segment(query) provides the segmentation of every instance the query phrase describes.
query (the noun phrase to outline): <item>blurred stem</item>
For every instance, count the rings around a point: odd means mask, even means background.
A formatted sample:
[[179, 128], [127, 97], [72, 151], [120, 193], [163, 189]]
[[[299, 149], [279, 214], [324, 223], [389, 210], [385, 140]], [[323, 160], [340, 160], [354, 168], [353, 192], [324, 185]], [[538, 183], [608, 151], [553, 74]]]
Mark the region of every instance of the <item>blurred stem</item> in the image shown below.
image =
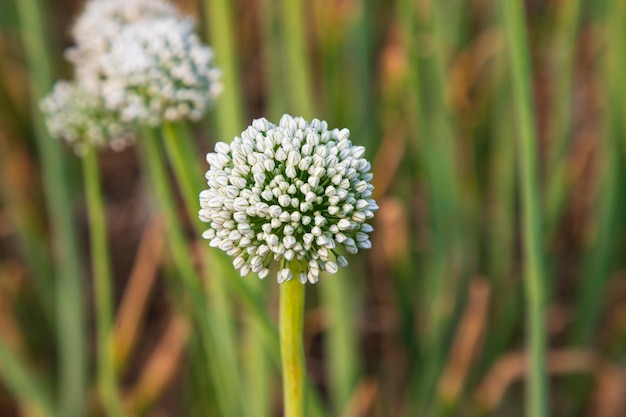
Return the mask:
[[50, 274], [52, 266], [52, 261], [45, 237], [46, 233], [42, 218], [43, 214], [37, 211], [36, 203], [28, 197], [28, 187], [23, 187], [23, 181], [14, 181], [21, 176], [20, 162], [14, 165], [12, 161], [20, 161], [27, 149], [22, 145], [10, 142], [0, 137], [0, 199], [10, 223], [14, 226], [20, 251], [32, 273], [32, 277], [36, 280], [36, 289], [46, 320], [46, 325], [54, 327], [54, 301], [50, 296], [54, 291], [54, 282]]
[[[331, 121], [349, 125], [353, 136], [359, 137], [359, 144], [366, 144], [367, 138], [372, 137], [371, 128], [372, 123], [368, 114], [371, 90], [369, 81], [371, 75], [368, 63], [368, 53], [367, 10], [370, 1], [364, 1], [356, 8], [353, 16], [333, 16], [333, 10], [326, 7], [326, 3], [320, 2], [318, 9], [314, 14], [317, 18], [314, 25], [319, 42], [324, 74], [325, 111]], [[335, 274], [319, 282], [328, 329], [324, 335], [325, 351], [327, 357], [330, 388], [329, 395], [332, 402], [334, 415], [343, 415], [350, 401], [361, 372], [359, 368], [360, 360], [355, 318], [359, 295], [354, 281], [356, 277], [341, 269]]]
[[553, 52], [555, 59], [555, 67], [553, 73], [555, 82], [554, 96], [549, 120], [551, 121], [550, 144], [548, 159], [548, 168], [549, 178], [546, 195], [546, 225], [548, 230], [553, 230], [557, 223], [564, 208], [571, 186], [568, 182], [567, 173], [568, 166], [566, 156], [572, 130], [574, 94], [574, 83], [573, 76], [576, 62], [574, 58], [575, 54], [581, 7], [581, 0], [571, 0], [559, 3], [553, 46]]
[[282, 0], [280, 23], [283, 24], [281, 38], [284, 42], [284, 52], [281, 57], [286, 60], [286, 82], [288, 86], [287, 99], [288, 103], [287, 109], [297, 115], [308, 119], [312, 118], [314, 110], [312, 88], [307, 51], [308, 47], [305, 39], [306, 27], [303, 0]]
[[204, 177], [196, 161], [199, 155], [199, 153], [193, 149], [192, 138], [185, 126], [180, 123], [175, 124], [166, 122], [162, 124], [161, 131], [167, 156], [172, 168], [183, 198], [187, 212], [195, 229], [198, 229], [199, 194], [202, 189], [202, 180]]
[[192, 312], [198, 325], [200, 333], [200, 338], [205, 347], [216, 394], [220, 414], [226, 416], [236, 416], [240, 415], [235, 410], [237, 406], [231, 392], [228, 388], [231, 376], [220, 365], [222, 359], [217, 355], [216, 347], [219, 335], [213, 327], [206, 310], [206, 306], [198, 276], [194, 268], [182, 227], [166, 174], [167, 170], [160, 152], [157, 137], [153, 129], [145, 126], [142, 129], [142, 137], [139, 142], [141, 148], [139, 153], [143, 159], [145, 170], [152, 183], [156, 199], [164, 211], [172, 259], [187, 293], [191, 299]]
[[[59, 410], [62, 417], [81, 417], [86, 396], [86, 360], [84, 312], [80, 258], [77, 246], [76, 233], [70, 195], [65, 175], [64, 159], [58, 142], [51, 139], [40, 115], [35, 112], [34, 117], [35, 136], [41, 164], [43, 188], [50, 219], [50, 224], [55, 261], [54, 270], [56, 280], [55, 284], [56, 322], [59, 363], [59, 379], [57, 385], [60, 397]], [[52, 85], [52, 73], [46, 45], [47, 37], [43, 6], [39, 0], [16, 0], [15, 4], [18, 12], [23, 45], [30, 73], [32, 102], [35, 107], [42, 96], [48, 92]]]
[[343, 270], [339, 270], [336, 274], [321, 280], [320, 287], [324, 302], [328, 328], [326, 338], [326, 349], [329, 364], [328, 368], [331, 384], [330, 395], [334, 404], [334, 415], [342, 415], [351, 398], [358, 379], [358, 368], [359, 358], [354, 319], [355, 315], [354, 294], [354, 282], [351, 281], [352, 277]]
[[[243, 367], [245, 371], [244, 387], [247, 400], [243, 406], [245, 416], [266, 417], [270, 417], [273, 405], [274, 392], [273, 391], [274, 386], [270, 382], [271, 368], [268, 356], [268, 347], [265, 341], [265, 330], [262, 323], [255, 317], [255, 313], [251, 311], [246, 316], [246, 330], [243, 335], [244, 353]], [[261, 295], [266, 285], [261, 280], [254, 278], [247, 285]], [[266, 315], [264, 311], [262, 314]]]
[[[495, 303], [490, 325], [495, 330], [486, 333], [483, 369], [489, 368], [492, 364], [508, 347], [517, 330], [517, 325], [521, 317], [523, 300], [519, 293], [523, 292], [517, 266], [518, 261], [515, 255], [516, 225], [516, 165], [515, 160], [516, 154], [514, 141], [508, 139], [513, 121], [507, 89], [509, 77], [505, 74], [494, 88], [497, 96], [493, 107], [495, 114], [491, 123], [492, 148], [490, 159], [489, 179], [487, 183], [490, 209], [489, 215], [488, 274], [492, 283], [492, 294], [500, 294]], [[497, 72], [509, 68], [504, 66], [506, 57], [501, 53], [497, 58]]]
[[177, 268], [185, 287], [189, 289], [196, 302], [201, 301], [201, 290], [193, 264], [187, 246], [185, 237], [173, 197], [171, 193], [167, 176], [167, 168], [163, 162], [156, 135], [153, 129], [143, 126], [141, 140], [137, 142], [140, 147], [138, 153], [141, 157], [147, 177], [149, 177], [157, 201], [164, 213], [171, 251], [172, 260]]
[[[304, 385], [306, 370], [303, 337], [305, 286], [295, 277], [288, 281], [280, 284], [279, 329], [282, 364], [284, 417], [305, 417], [305, 394]], [[297, 276], [296, 270], [292, 272]]]
[[270, 119], [277, 120], [283, 113], [287, 106], [287, 96], [285, 83], [283, 81], [281, 61], [282, 56], [281, 39], [278, 22], [278, 12], [280, 8], [275, 0], [261, 0], [260, 12], [258, 18], [261, 22], [262, 28], [262, 44], [265, 66], [265, 90], [273, 93], [268, 95], [265, 112]]
[[531, 70], [525, 22], [525, 11], [521, 0], [503, 1], [503, 24], [507, 41], [512, 79], [513, 96], [518, 129], [517, 144], [519, 177], [521, 182], [522, 230], [524, 273], [527, 307], [527, 324], [529, 332], [528, 345], [528, 361], [529, 371], [526, 415], [530, 417], [547, 417], [549, 408], [546, 360], [546, 344], [545, 306], [546, 302], [544, 268], [544, 253], [542, 233], [542, 220], [538, 174], [536, 125], [534, 115], [530, 74]]
[[0, 376], [7, 388], [15, 397], [20, 404], [26, 406], [35, 411], [34, 417], [53, 417], [56, 415], [53, 403], [47, 392], [45, 391], [36, 374], [31, 372], [20, 359], [11, 350], [6, 344], [4, 340], [0, 337]]
[[[207, 288], [209, 322], [214, 329], [214, 341], [219, 361], [213, 363], [213, 366], [220, 367], [225, 379], [219, 382], [228, 393], [228, 397], [233, 401], [232, 407], [237, 409], [240, 403], [237, 399], [240, 384], [238, 360], [232, 309], [224, 281], [229, 278], [237, 279], [237, 277], [229, 277], [227, 262], [223, 259], [218, 259], [212, 255], [211, 248], [202, 241], [201, 245], [204, 265], [203, 272]], [[164, 123], [162, 127], [162, 134], [168, 158], [173, 170], [176, 181], [181, 189], [187, 211], [197, 236], [201, 235], [204, 229], [198, 218], [199, 202], [199, 195], [202, 188], [202, 172], [197, 168], [196, 159], [198, 152], [193, 149], [193, 139], [186, 128], [182, 123], [176, 124]]]
[[113, 310], [112, 291], [112, 284], [109, 252], [107, 243], [106, 220], [106, 214], [103, 201], [100, 176], [96, 151], [92, 147], [82, 158], [83, 173], [89, 225], [92, 268], [94, 283], [95, 310], [97, 326], [98, 360], [98, 382], [102, 401], [109, 417], [120, 417], [124, 415], [118, 391], [115, 373], [112, 325]]
[[[223, 141], [228, 141], [240, 132], [243, 124], [244, 111], [239, 70], [239, 65], [234, 37], [236, 33], [233, 21], [232, 3], [228, 0], [204, 0], [207, 25], [209, 36], [216, 51], [216, 60], [224, 72], [224, 92], [216, 108], [216, 137]], [[244, 318], [244, 333], [253, 345], [255, 360], [248, 363], [246, 370], [252, 373], [246, 377], [247, 382], [245, 395], [252, 398], [259, 398], [267, 394], [269, 379], [265, 351], [259, 347], [263, 344], [263, 335], [267, 333], [266, 325], [270, 323], [263, 305], [264, 301], [261, 291], [257, 291], [255, 296], [249, 295], [246, 300], [255, 300], [256, 312], [249, 309]], [[205, 243], [204, 258], [222, 264], [221, 270], [225, 272], [223, 279], [230, 281], [237, 281], [239, 290], [248, 294], [252, 292], [251, 286], [246, 282], [240, 282], [240, 277], [235, 273], [224, 255], [220, 254], [214, 257], [211, 250]], [[269, 401], [263, 401], [254, 404], [256, 415], [262, 416], [270, 414]], [[204, 188], [204, 181], [200, 181], [200, 191]], [[197, 205], [198, 199], [197, 192], [195, 198]], [[227, 288], [220, 288], [225, 293]], [[193, 217], [197, 219], [197, 212]], [[245, 409], [250, 402], [246, 402]], [[204, 178], [197, 175], [198, 179]], [[232, 284], [229, 290], [233, 290]]]
[[599, 175], [597, 182], [599, 189], [595, 219], [596, 237], [585, 260], [585, 266], [578, 291], [576, 308], [577, 318], [573, 321], [572, 336], [574, 344], [587, 345], [592, 343], [605, 300], [603, 296], [611, 272], [616, 238], [620, 231], [621, 209], [619, 205], [620, 185], [620, 164], [625, 144], [624, 135], [626, 128], [624, 121], [624, 95], [626, 91], [624, 80], [624, 69], [626, 65], [626, 42], [618, 36], [626, 36], [626, 29], [624, 25], [624, 15], [626, 8], [623, 2], [612, 2], [603, 5], [604, 9], [598, 10], [606, 29], [604, 41], [606, 42], [606, 54], [601, 68], [605, 103], [603, 140], [599, 145]]
[[234, 39], [235, 34], [232, 9], [232, 3], [228, 0], [204, 0], [204, 9], [206, 17], [209, 39], [216, 53], [216, 64], [222, 69], [224, 90], [215, 109], [218, 137], [222, 140], [233, 137], [240, 132], [243, 115], [242, 95], [240, 85], [239, 68]]
[[[454, 325], [454, 309], [447, 306], [457, 304], [460, 280], [464, 271], [464, 257], [462, 241], [462, 225], [454, 156], [453, 129], [450, 116], [450, 110], [446, 100], [444, 33], [446, 25], [438, 2], [430, 1], [431, 15], [409, 0], [400, 2], [397, 9], [409, 55], [410, 68], [408, 78], [408, 89], [415, 97], [408, 96], [407, 100], [414, 110], [411, 118], [420, 143], [414, 143], [414, 157], [423, 167], [423, 181], [429, 203], [429, 227], [432, 239], [427, 260], [422, 270], [423, 280], [420, 302], [426, 306], [426, 320], [420, 345], [422, 357], [429, 358], [413, 376], [419, 389], [412, 399], [416, 414], [428, 413], [433, 407], [433, 395], [447, 351], [447, 338]], [[420, 53], [420, 46], [417, 40], [425, 36], [432, 41], [429, 53]]]

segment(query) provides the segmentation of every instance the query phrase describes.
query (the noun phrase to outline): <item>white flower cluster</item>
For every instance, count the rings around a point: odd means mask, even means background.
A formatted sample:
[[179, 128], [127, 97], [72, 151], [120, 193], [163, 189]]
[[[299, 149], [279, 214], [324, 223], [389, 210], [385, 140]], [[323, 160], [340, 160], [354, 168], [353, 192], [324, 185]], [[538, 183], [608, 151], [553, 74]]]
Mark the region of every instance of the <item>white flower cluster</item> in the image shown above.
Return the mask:
[[277, 261], [281, 265], [276, 277], [279, 283], [292, 279], [295, 272], [302, 283], [317, 283], [321, 270], [333, 275], [340, 267], [348, 266], [346, 258], [338, 252], [341, 245], [347, 253], [356, 254], [359, 248], [366, 249], [371, 247], [368, 233], [374, 230], [366, 221], [372, 218], [378, 207], [372, 197], [373, 187], [371, 183], [370, 163], [363, 158], [365, 147], [351, 145], [348, 129], [329, 129], [326, 122], [315, 119], [310, 123], [299, 117], [284, 115], [277, 126], [264, 119], [258, 119], [230, 144], [219, 142], [207, 157], [210, 168], [206, 173], [209, 189], [201, 192], [199, 218], [211, 226], [203, 235], [213, 247], [217, 247], [234, 257], [233, 265], [244, 276], [254, 271], [261, 279], [266, 277], [273, 262]]
[[156, 20], [145, 20], [124, 27], [111, 45], [110, 51], [101, 58], [101, 95], [107, 108], [119, 111], [122, 119], [129, 123], [139, 123], [156, 126], [165, 121], [173, 121], [185, 118], [199, 120], [221, 92], [222, 87], [219, 81], [222, 73], [213, 66], [213, 51], [203, 44], [194, 32], [192, 23], [188, 20], [172, 18], [163, 18]]
[[153, 19], [179, 17], [178, 12], [174, 5], [164, 0], [91, 0], [86, 3], [83, 11], [77, 19], [72, 29], [72, 34], [76, 45], [66, 50], [66, 58], [75, 65], [77, 78], [90, 90], [97, 90], [99, 83], [99, 69], [102, 57], [109, 52], [111, 46], [120, 32], [126, 25], [147, 19]]
[[128, 126], [120, 122], [115, 113], [106, 111], [99, 101], [98, 97], [85, 91], [78, 83], [67, 81], [57, 81], [54, 86], [52, 92], [40, 102], [40, 107], [45, 116], [47, 128], [55, 138], [62, 138], [68, 142], [77, 154], [81, 155], [85, 153], [90, 145], [101, 146], [108, 145], [115, 150], [121, 150], [131, 143], [134, 137]]
[[59, 83], [55, 89], [41, 104], [48, 119], [47, 123], [53, 136], [65, 138], [80, 153], [89, 144], [97, 146], [107, 144], [116, 149], [127, 143], [131, 132], [140, 124], [156, 126], [164, 122], [184, 119], [199, 120], [221, 92], [220, 71], [214, 67], [212, 49], [202, 44], [190, 19], [180, 16], [175, 6], [164, 0], [89, 0], [73, 28], [75, 46], [68, 49], [65, 55], [75, 66], [75, 81]]
[[202, 44], [194, 29], [194, 24], [190, 19], [179, 16], [175, 8], [165, 1], [139, 0], [92, 0], [87, 5], [84, 13], [77, 21], [73, 32], [76, 39], [76, 46], [68, 50], [67, 57], [76, 65], [76, 77], [85, 88], [101, 96], [106, 107], [119, 113], [124, 122], [156, 126], [164, 122], [184, 119], [199, 120], [221, 92], [221, 72], [214, 66], [212, 49]]

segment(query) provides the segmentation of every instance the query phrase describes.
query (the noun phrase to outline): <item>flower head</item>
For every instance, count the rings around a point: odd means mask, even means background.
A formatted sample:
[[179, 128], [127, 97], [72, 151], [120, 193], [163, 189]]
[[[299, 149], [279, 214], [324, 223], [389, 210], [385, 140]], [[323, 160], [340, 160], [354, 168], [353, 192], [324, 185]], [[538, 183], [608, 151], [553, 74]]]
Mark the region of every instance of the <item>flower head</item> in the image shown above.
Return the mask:
[[76, 74], [83, 84], [92, 89], [97, 89], [99, 78], [99, 68], [101, 64], [101, 57], [108, 53], [113, 42], [123, 27], [129, 24], [143, 20], [173, 17], [179, 17], [177, 10], [174, 5], [164, 0], [89, 0], [85, 5], [84, 9], [77, 19], [72, 29], [72, 33], [75, 43], [73, 47], [67, 49], [66, 56], [76, 67]]
[[104, 104], [107, 108], [118, 113], [124, 122], [145, 124], [155, 126], [165, 121], [174, 121], [184, 119], [199, 120], [221, 92], [222, 86], [220, 82], [221, 72], [214, 65], [212, 49], [203, 44], [194, 30], [194, 24], [191, 19], [180, 16], [174, 5], [162, 0], [91, 0], [77, 21], [73, 30], [76, 46], [68, 49], [66, 56], [76, 67], [76, 78], [83, 88], [101, 97]]
[[378, 207], [372, 197], [370, 163], [363, 157], [365, 148], [351, 144], [348, 129], [329, 129], [326, 122], [315, 119], [309, 123], [302, 118], [284, 115], [277, 126], [264, 119], [258, 119], [230, 144], [219, 142], [207, 157], [210, 168], [206, 174], [209, 188], [200, 194], [200, 219], [211, 226], [203, 235], [213, 247], [217, 247], [234, 257], [233, 265], [244, 276], [254, 271], [261, 279], [267, 276], [272, 263], [277, 262], [280, 267], [276, 277], [279, 283], [292, 279], [295, 273], [301, 282], [317, 282], [322, 271], [332, 274], [339, 268], [347, 266], [347, 260], [342, 254], [342, 249], [351, 254], [372, 247], [368, 235], [373, 229], [366, 221], [372, 218]]
[[213, 66], [213, 54], [212, 49], [202, 44], [189, 20], [173, 18], [164, 18], [152, 20], [144, 20], [124, 26], [112, 43], [108, 52], [101, 57], [100, 76], [100, 92], [106, 107], [118, 111], [125, 122], [136, 122], [155, 126], [165, 121], [173, 121], [187, 118], [193, 120], [199, 120], [221, 92], [222, 88], [220, 82], [221, 72]]
[[115, 150], [121, 150], [134, 140], [133, 135], [128, 126], [120, 121], [118, 115], [104, 108], [98, 97], [84, 90], [76, 82], [59, 81], [55, 83], [51, 93], [41, 101], [40, 106], [46, 120], [46, 124], [51, 134], [56, 138], [61, 138], [71, 145], [77, 154], [83, 154], [89, 146], [109, 146]]

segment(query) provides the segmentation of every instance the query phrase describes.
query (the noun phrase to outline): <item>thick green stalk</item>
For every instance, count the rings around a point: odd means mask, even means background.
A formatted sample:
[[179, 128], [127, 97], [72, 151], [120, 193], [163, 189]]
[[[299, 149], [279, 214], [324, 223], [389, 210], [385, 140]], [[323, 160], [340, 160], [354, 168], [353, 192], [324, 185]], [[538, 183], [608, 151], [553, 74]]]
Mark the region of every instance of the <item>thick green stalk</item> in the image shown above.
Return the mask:
[[[43, 187], [49, 214], [55, 262], [54, 268], [56, 316], [59, 371], [58, 389], [60, 414], [66, 417], [81, 417], [86, 396], [86, 360], [84, 310], [82, 295], [81, 258], [77, 249], [76, 229], [73, 220], [70, 193], [67, 185], [64, 159], [58, 142], [51, 139], [39, 114], [34, 113], [35, 136], [41, 165]], [[46, 45], [45, 21], [42, 15], [42, 3], [37, 0], [20, 0], [15, 2], [19, 17], [22, 40], [30, 73], [32, 103], [35, 108], [41, 97], [49, 91], [52, 85], [52, 73]]]
[[517, 122], [517, 149], [519, 177], [521, 183], [523, 268], [527, 307], [528, 345], [528, 379], [526, 415], [530, 417], [547, 417], [549, 413], [549, 397], [546, 368], [546, 339], [545, 312], [546, 304], [544, 266], [544, 245], [542, 235], [542, 217], [538, 171], [538, 157], [536, 127], [532, 94], [530, 61], [525, 23], [525, 11], [521, 0], [510, 0], [503, 2], [503, 22], [507, 43], [512, 80], [514, 105]]
[[95, 149], [89, 149], [82, 159], [85, 194], [89, 225], [91, 257], [94, 287], [95, 312], [97, 327], [97, 362], [98, 384], [102, 401], [108, 416], [113, 417], [120, 417], [124, 415], [119, 395], [115, 373], [112, 322], [113, 312], [112, 289], [112, 283], [109, 252], [107, 243], [106, 220], [97, 156]]
[[6, 345], [4, 340], [0, 337], [0, 377], [7, 388], [21, 405], [28, 405], [28, 409], [34, 412], [33, 416], [38, 417], [52, 417], [56, 416], [53, 402], [37, 377], [36, 373], [31, 372], [16, 354]]
[[279, 328], [283, 382], [283, 389], [284, 417], [305, 417], [305, 383], [306, 367], [303, 340], [305, 285], [300, 282], [295, 278], [280, 284]]

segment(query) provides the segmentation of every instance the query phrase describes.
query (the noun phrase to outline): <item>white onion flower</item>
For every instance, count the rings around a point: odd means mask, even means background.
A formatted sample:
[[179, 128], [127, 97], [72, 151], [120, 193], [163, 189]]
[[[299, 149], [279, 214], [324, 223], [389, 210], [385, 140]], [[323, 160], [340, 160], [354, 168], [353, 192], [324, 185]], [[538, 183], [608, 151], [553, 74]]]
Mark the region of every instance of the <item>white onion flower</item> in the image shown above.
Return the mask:
[[76, 67], [76, 75], [83, 85], [90, 90], [97, 90], [99, 85], [101, 57], [109, 52], [111, 45], [124, 26], [143, 20], [164, 18], [179, 17], [178, 11], [174, 5], [164, 0], [89, 0], [85, 5], [84, 9], [77, 19], [72, 29], [72, 33], [75, 43], [73, 47], [67, 49], [66, 56]]
[[118, 115], [104, 108], [98, 97], [84, 90], [77, 83], [68, 81], [57, 81], [50, 94], [41, 101], [40, 108], [44, 114], [47, 127], [53, 137], [63, 139], [71, 146], [77, 154], [81, 155], [91, 146], [109, 146], [115, 150], [121, 150], [134, 141], [134, 136], [129, 126], [121, 122]]
[[108, 109], [118, 113], [124, 122], [156, 126], [166, 121], [175, 121], [184, 119], [199, 120], [222, 91], [221, 72], [214, 65], [212, 49], [202, 43], [195, 31], [193, 20], [180, 15], [174, 6], [163, 0], [93, 0], [88, 2], [83, 13], [78, 19], [73, 30], [76, 46], [67, 50], [66, 55], [75, 66], [76, 80], [87, 90], [101, 97], [104, 104]]
[[119, 113], [123, 121], [130, 123], [138, 123], [156, 126], [165, 121], [174, 121], [184, 119], [199, 120], [221, 92], [222, 86], [220, 82], [221, 72], [213, 66], [213, 50], [202, 44], [189, 20], [174, 18], [162, 18], [151, 20], [144, 20], [124, 26], [112, 41], [109, 52], [100, 57], [100, 81], [99, 92], [106, 107]]
[[230, 144], [219, 142], [207, 157], [210, 168], [206, 174], [209, 188], [201, 192], [199, 218], [211, 226], [203, 235], [213, 247], [218, 247], [234, 258], [233, 265], [243, 276], [253, 272], [264, 279], [274, 261], [279, 264], [277, 279], [279, 283], [292, 279], [295, 272], [302, 283], [316, 283], [322, 270], [332, 275], [341, 267], [347, 267], [347, 260], [340, 252], [356, 254], [358, 250], [371, 248], [368, 234], [374, 230], [366, 221], [371, 219], [378, 207], [372, 198], [371, 165], [363, 156], [365, 148], [351, 144], [348, 129], [329, 129], [326, 122], [315, 119], [310, 123], [299, 117], [284, 115], [277, 126], [264, 119], [258, 119]]

